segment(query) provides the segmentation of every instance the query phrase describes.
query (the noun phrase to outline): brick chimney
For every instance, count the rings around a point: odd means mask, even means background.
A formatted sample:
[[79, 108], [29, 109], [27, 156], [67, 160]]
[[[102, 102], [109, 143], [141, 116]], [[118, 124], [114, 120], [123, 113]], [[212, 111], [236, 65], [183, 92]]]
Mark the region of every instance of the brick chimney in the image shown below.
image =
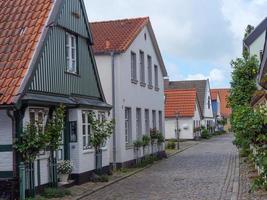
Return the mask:
[[169, 85], [169, 77], [165, 77], [164, 80], [164, 89], [168, 89]]

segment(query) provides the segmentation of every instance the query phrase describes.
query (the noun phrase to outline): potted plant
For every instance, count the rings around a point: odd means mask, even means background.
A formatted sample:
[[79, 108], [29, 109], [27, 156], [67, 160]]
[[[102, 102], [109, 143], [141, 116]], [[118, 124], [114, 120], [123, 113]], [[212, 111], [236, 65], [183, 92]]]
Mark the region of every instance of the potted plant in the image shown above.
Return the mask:
[[92, 145], [95, 149], [96, 170], [97, 172], [98, 173], [102, 173], [102, 148], [105, 143], [110, 136], [112, 135], [114, 126], [114, 122], [113, 120], [111, 121], [105, 119], [101, 120], [97, 118], [95, 113], [93, 112], [89, 114], [90, 122], [90, 123], [92, 127], [93, 134], [90, 135], [90, 140]]
[[150, 137], [149, 135], [143, 135], [142, 139], [143, 145], [143, 155], [145, 155], [145, 151], [146, 147], [148, 147], [150, 143], [151, 138]]
[[165, 139], [162, 133], [159, 132], [157, 135], [158, 136], [157, 139], [158, 151], [160, 151], [160, 148], [163, 142], [164, 144], [165, 140]]
[[139, 150], [141, 146], [142, 148], [143, 144], [142, 140], [138, 139], [133, 142], [134, 148], [134, 152], [136, 153], [137, 163], [139, 162]]
[[159, 131], [155, 128], [154, 128], [150, 130], [151, 145], [152, 151], [152, 155], [154, 152], [154, 144], [158, 143], [157, 142], [158, 136]]
[[68, 183], [68, 180], [69, 176], [71, 173], [73, 169], [73, 163], [69, 160], [63, 160], [59, 162], [57, 166], [57, 170], [59, 175], [60, 181], [60, 182], [64, 183]]

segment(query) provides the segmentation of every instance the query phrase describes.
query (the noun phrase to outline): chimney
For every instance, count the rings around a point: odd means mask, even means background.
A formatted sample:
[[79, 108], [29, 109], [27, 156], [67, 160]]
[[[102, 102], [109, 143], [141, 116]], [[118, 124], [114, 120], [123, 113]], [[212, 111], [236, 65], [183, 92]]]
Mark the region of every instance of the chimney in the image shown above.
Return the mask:
[[105, 49], [110, 49], [111, 45], [110, 41], [108, 40], [106, 40], [105, 43]]
[[164, 89], [168, 89], [169, 85], [169, 77], [165, 77], [164, 80]]

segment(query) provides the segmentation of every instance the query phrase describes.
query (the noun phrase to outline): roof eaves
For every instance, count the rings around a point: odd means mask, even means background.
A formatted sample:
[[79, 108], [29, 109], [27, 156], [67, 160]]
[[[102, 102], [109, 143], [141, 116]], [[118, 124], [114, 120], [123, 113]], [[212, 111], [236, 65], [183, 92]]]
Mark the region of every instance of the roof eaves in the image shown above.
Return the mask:
[[244, 38], [243, 42], [248, 46], [254, 42], [262, 32], [264, 32], [267, 28], [267, 17], [265, 17], [256, 27], [246, 38]]

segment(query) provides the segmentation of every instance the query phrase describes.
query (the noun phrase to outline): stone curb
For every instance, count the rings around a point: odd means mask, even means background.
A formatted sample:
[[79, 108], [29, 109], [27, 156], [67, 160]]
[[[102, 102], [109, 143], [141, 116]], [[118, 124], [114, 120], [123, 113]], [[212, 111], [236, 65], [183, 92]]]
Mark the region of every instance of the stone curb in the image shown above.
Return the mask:
[[235, 164], [236, 164], [235, 167], [235, 173], [233, 187], [231, 198], [231, 200], [238, 200], [239, 190], [239, 181], [240, 177], [239, 164], [240, 166], [239, 157], [239, 152], [237, 151], [236, 159]]
[[[121, 181], [142, 171], [153, 166], [153, 165], [158, 163], [164, 160], [160, 160], [160, 161], [153, 164], [151, 164], [135, 171], [130, 173], [130, 174], [124, 176], [115, 180], [111, 181], [106, 184], [102, 186], [100, 186], [96, 188], [89, 192], [85, 192], [85, 193], [79, 196], [74, 198], [74, 200], [80, 200], [85, 197], [89, 196], [94, 193], [109, 186]], [[169, 156], [165, 159], [167, 159], [174, 156], [175, 155], [184, 151], [200, 143], [199, 141], [198, 143], [191, 145], [187, 147], [176, 152], [166, 156]]]

